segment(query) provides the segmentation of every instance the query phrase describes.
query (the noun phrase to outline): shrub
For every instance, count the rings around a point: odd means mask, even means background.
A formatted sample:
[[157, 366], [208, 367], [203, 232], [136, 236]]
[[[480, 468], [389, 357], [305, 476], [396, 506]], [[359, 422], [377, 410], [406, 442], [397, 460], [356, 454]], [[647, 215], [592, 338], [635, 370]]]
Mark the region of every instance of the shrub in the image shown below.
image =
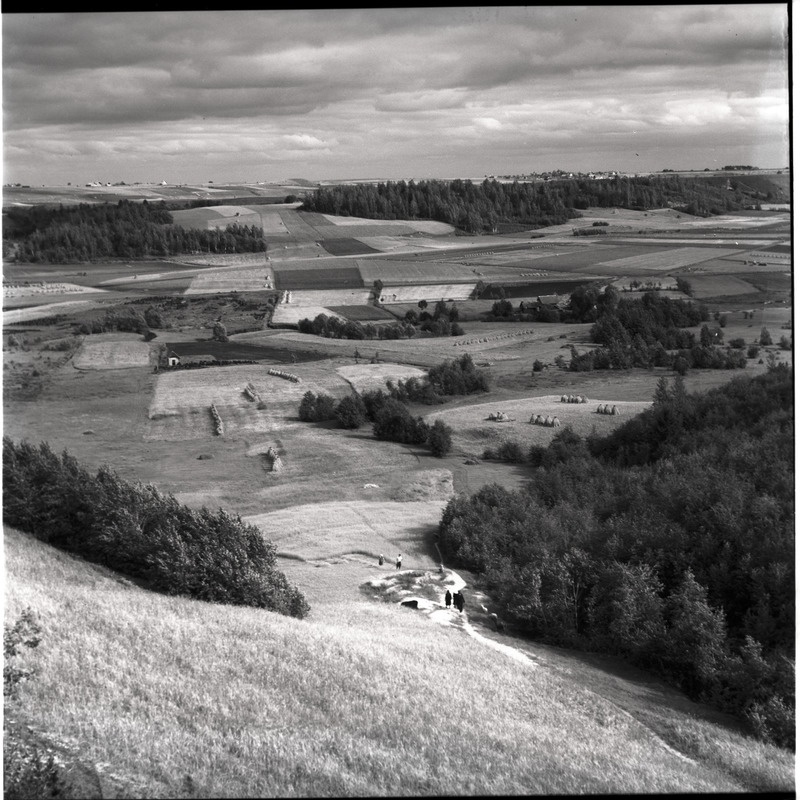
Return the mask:
[[759, 344], [762, 346], [769, 346], [773, 344], [771, 335], [766, 327], [762, 327], [759, 340]]
[[440, 420], [436, 420], [430, 428], [428, 435], [428, 443], [434, 456], [443, 457], [451, 451], [452, 447], [452, 428]]
[[760, 351], [760, 347], [757, 345], [750, 345], [747, 350], [747, 358], [751, 359], [758, 358]]
[[791, 350], [792, 348], [791, 340], [785, 335], [779, 339], [779, 345], [782, 350]]
[[374, 436], [379, 439], [411, 444], [422, 444], [426, 442], [428, 437], [428, 425], [419, 417], [414, 419], [406, 407], [399, 401], [392, 398], [388, 398], [381, 409], [377, 412], [373, 426]]
[[730, 347], [737, 349], [743, 349], [747, 346], [744, 338], [738, 337], [730, 340], [729, 343]]
[[22, 653], [22, 647], [32, 649], [38, 646], [41, 640], [41, 629], [31, 608], [26, 608], [21, 614], [13, 626], [4, 625], [4, 696], [9, 697], [14, 695], [20, 683], [34, 673], [32, 670], [19, 667], [13, 660]]
[[517, 441], [508, 440], [501, 443], [497, 449], [495, 457], [500, 460], [512, 463], [524, 463], [526, 459], [524, 451], [522, 447]]

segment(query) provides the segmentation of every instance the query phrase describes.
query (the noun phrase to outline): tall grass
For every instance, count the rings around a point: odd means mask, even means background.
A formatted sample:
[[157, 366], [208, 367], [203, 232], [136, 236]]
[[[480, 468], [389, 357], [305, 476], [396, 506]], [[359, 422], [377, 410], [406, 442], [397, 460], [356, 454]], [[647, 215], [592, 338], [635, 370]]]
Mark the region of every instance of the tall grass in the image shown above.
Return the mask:
[[[6, 531], [6, 609], [10, 620], [28, 605], [40, 614], [43, 642], [30, 656], [40, 673], [20, 690], [20, 699], [36, 728], [79, 746], [85, 756], [127, 778], [138, 796], [186, 796], [191, 790], [202, 796], [283, 796], [665, 792], [742, 790], [742, 784], [715, 768], [677, 758], [631, 716], [550, 669], [526, 668], [454, 630], [443, 629], [404, 609], [366, 601], [334, 604], [311, 620], [302, 621], [251, 608], [222, 606], [149, 593], [16, 531]], [[788, 755], [771, 766], [775, 785], [791, 787], [791, 760]]]

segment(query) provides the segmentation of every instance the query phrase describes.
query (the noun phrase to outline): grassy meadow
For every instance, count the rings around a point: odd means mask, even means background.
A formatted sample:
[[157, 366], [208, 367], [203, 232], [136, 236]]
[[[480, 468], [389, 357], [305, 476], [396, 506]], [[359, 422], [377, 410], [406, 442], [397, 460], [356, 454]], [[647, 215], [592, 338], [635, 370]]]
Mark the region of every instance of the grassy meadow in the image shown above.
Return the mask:
[[[102, 766], [99, 775], [113, 777], [134, 796], [286, 796], [697, 792], [791, 787], [792, 758], [787, 754], [757, 745], [731, 733], [727, 747], [708, 752], [702, 745], [710, 729], [692, 718], [675, 714], [672, 725], [697, 741], [692, 756], [680, 755], [624, 709], [545, 665], [526, 667], [454, 629], [444, 628], [397, 606], [365, 601], [328, 604], [303, 622], [256, 610], [212, 605], [148, 593], [11, 530], [6, 530], [6, 615], [13, 619], [27, 605], [40, 614], [43, 642], [28, 660], [39, 672], [21, 691], [21, 707], [29, 709], [31, 725]], [[746, 769], [738, 759], [747, 750]]]

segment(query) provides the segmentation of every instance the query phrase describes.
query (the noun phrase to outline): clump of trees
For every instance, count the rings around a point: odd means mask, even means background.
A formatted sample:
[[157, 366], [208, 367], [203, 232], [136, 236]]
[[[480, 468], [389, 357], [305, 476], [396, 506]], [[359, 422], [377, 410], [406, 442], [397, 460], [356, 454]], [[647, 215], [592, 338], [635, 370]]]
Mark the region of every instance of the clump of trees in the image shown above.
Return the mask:
[[16, 444], [7, 436], [3, 440], [3, 521], [54, 546], [110, 568], [138, 580], [151, 590], [219, 603], [257, 607], [300, 618], [310, 610], [302, 593], [290, 584], [276, 566], [276, 551], [258, 529], [223, 511], [192, 510], [150, 485], [129, 484], [105, 466], [93, 475], [65, 452], [58, 457], [45, 442], [36, 447], [24, 441]]
[[218, 253], [262, 252], [266, 249], [262, 228], [234, 223], [222, 229], [186, 229], [173, 223], [173, 218], [165, 203], [135, 202], [121, 199], [117, 204], [80, 204], [75, 206], [12, 208], [4, 212], [4, 245], [13, 243], [18, 261], [34, 263], [62, 263], [89, 262], [107, 258], [147, 258], [199, 252]]
[[479, 574], [506, 618], [543, 641], [620, 655], [665, 677], [688, 693], [744, 718], [756, 734], [786, 747], [794, 747], [794, 523], [793, 382], [789, 368], [774, 365], [766, 374], [752, 378], [741, 376], [702, 396], [687, 393], [680, 378], [659, 382], [652, 408], [620, 426], [610, 436], [582, 438], [566, 427], [555, 436], [550, 446], [530, 448], [531, 478], [525, 490], [510, 491], [498, 485], [486, 486], [470, 497], [460, 496], [449, 501], [440, 522], [440, 545], [446, 558]]
[[376, 325], [372, 323], [364, 324], [355, 320], [344, 320], [339, 317], [319, 313], [313, 320], [305, 318], [298, 322], [298, 330], [302, 333], [312, 334], [326, 338], [366, 340], [395, 340], [403, 338], [409, 338], [415, 335], [416, 329], [412, 324], [404, 322], [396, 322], [384, 325]]
[[412, 415], [406, 404], [413, 401], [428, 404], [442, 403], [449, 396], [489, 390], [488, 378], [483, 371], [476, 369], [469, 354], [464, 354], [458, 359], [444, 362], [430, 369], [426, 381], [413, 377], [397, 382], [387, 381], [388, 393], [378, 389], [347, 396], [338, 402], [330, 395], [308, 391], [303, 396], [298, 411], [299, 419], [309, 422], [323, 422], [336, 419], [341, 427], [355, 429], [371, 421], [375, 438], [411, 444], [428, 445], [435, 456], [445, 456], [452, 448], [452, 429], [439, 419], [429, 426], [421, 417]]
[[384, 325], [364, 324], [354, 320], [342, 320], [341, 318], [320, 313], [313, 320], [306, 318], [299, 321], [298, 330], [303, 333], [308, 333], [328, 338], [368, 340], [373, 339], [391, 339], [410, 338], [419, 332], [433, 336], [448, 336], [463, 335], [464, 331], [458, 322], [458, 310], [454, 304], [450, 308], [444, 300], [437, 301], [432, 314], [425, 310], [428, 304], [425, 300], [419, 302], [420, 312], [409, 310], [402, 321]]

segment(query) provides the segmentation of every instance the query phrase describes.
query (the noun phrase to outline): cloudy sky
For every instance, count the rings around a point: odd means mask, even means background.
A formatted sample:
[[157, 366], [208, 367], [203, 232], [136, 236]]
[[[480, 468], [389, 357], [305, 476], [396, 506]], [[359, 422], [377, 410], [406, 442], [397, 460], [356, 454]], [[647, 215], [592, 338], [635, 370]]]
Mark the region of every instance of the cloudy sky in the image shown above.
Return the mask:
[[565, 6], [33, 14], [2, 14], [4, 145], [4, 181], [52, 185], [93, 181], [278, 181], [287, 179], [479, 177], [556, 169], [650, 171], [744, 164], [778, 168], [788, 165], [788, 10], [785, 4], [677, 6]]

